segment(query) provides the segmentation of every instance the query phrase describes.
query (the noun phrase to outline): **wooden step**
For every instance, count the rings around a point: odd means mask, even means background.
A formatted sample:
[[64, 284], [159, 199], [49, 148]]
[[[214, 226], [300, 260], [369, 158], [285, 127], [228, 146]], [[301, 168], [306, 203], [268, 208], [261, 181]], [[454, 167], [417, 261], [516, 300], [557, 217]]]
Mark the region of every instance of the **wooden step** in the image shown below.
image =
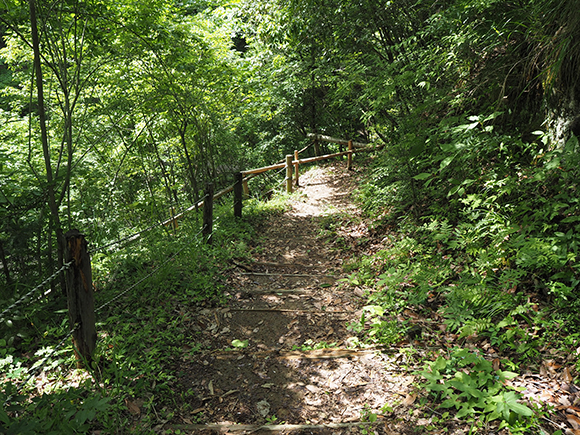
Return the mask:
[[220, 433], [241, 433], [252, 434], [269, 433], [298, 430], [302, 431], [306, 430], [315, 431], [319, 431], [327, 429], [345, 429], [355, 427], [364, 427], [372, 425], [372, 423], [359, 421], [360, 422], [318, 424], [278, 424], [266, 425], [244, 424], [219, 423], [197, 424], [167, 425], [168, 429], [192, 431], [212, 431]]

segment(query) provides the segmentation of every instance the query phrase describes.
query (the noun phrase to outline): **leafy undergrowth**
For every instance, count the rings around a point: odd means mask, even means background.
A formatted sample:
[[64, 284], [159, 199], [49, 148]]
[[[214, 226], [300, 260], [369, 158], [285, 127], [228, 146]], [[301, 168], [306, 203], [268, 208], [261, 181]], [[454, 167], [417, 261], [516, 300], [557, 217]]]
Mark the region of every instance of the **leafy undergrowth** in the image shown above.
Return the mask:
[[[578, 368], [580, 335], [577, 256], [580, 245], [578, 184], [580, 180], [580, 158], [577, 139], [573, 136], [564, 147], [555, 145], [539, 133], [537, 142], [525, 143], [518, 139], [490, 134], [493, 129], [473, 117], [476, 122], [436, 132], [431, 140], [446, 142], [437, 155], [419, 155], [412, 159], [414, 177], [386, 162], [387, 156], [380, 161], [360, 195], [374, 227], [374, 238], [380, 246], [372, 255], [362, 255], [345, 267], [351, 274], [346, 284], [367, 291], [369, 301], [360, 323], [352, 326], [374, 344], [415, 343], [447, 350], [421, 374], [433, 405], [443, 409], [440, 414], [470, 421], [473, 428], [481, 428], [491, 420], [499, 420], [511, 432], [547, 433], [537, 424], [539, 417], [570, 407], [573, 403], [550, 400], [521, 407], [519, 391], [502, 389], [502, 368], [519, 373], [546, 373], [546, 367], [558, 367], [562, 381], [575, 393], [578, 389], [571, 383]], [[464, 355], [461, 365], [458, 358], [467, 349], [479, 352], [491, 361], [497, 361], [495, 367], [479, 357]], [[500, 154], [493, 156], [501, 140]]]
[[258, 223], [271, 214], [284, 211], [284, 197], [266, 204], [252, 201], [245, 202], [243, 219], [234, 219], [228, 205], [215, 210], [213, 246], [207, 246], [199, 233], [200, 224], [195, 217], [182, 221], [176, 234], [170, 234], [164, 229], [154, 230], [137, 242], [105, 252], [97, 252], [92, 256], [93, 280], [95, 284], [98, 340], [94, 358], [87, 370], [77, 370], [70, 337], [59, 348], [58, 343], [67, 335], [69, 328], [65, 309], [58, 312], [60, 318], [55, 319], [54, 308], [67, 304], [60, 300], [41, 300], [29, 302], [29, 307], [20, 308], [0, 330], [5, 338], [0, 340], [0, 403], [0, 434], [72, 434], [100, 430], [104, 433], [151, 433], [155, 425], [172, 418], [176, 398], [170, 386], [175, 374], [171, 363], [176, 356], [199, 351], [200, 347], [194, 337], [185, 338], [184, 329], [191, 319], [192, 308], [222, 304], [223, 274], [231, 265], [230, 260], [245, 258]]

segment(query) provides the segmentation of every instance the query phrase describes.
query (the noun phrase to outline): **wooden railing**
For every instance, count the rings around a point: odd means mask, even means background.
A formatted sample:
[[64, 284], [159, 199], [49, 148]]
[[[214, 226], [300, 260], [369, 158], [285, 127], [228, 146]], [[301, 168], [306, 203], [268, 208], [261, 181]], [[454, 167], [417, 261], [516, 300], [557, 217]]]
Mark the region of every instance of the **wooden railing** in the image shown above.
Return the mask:
[[[66, 234], [67, 246], [66, 256], [67, 260], [66, 269], [67, 294], [70, 320], [74, 328], [69, 334], [73, 334], [75, 351], [79, 365], [85, 363], [90, 363], [95, 346], [96, 340], [95, 313], [90, 256], [87, 250], [87, 243], [83, 234], [73, 229]], [[292, 192], [293, 184], [299, 185], [299, 165], [323, 160], [340, 156], [347, 155], [347, 168], [352, 170], [352, 157], [354, 153], [376, 150], [377, 148], [354, 142], [331, 138], [326, 136], [317, 135], [312, 137], [316, 139], [348, 145], [348, 151], [303, 159], [299, 159], [300, 151], [295, 151], [293, 155], [287, 155], [284, 162], [273, 165], [241, 172], [235, 173], [236, 180], [235, 184], [214, 194], [212, 183], [206, 184], [205, 198], [177, 215], [170, 211], [171, 218], [156, 225], [169, 225], [177, 230], [177, 220], [189, 211], [203, 207], [203, 223], [202, 232], [207, 243], [212, 243], [213, 221], [213, 201], [234, 190], [234, 215], [241, 217], [244, 192], [248, 193], [247, 183], [249, 179], [267, 171], [286, 168], [286, 191]], [[99, 308], [103, 308], [149, 277], [150, 274]], [[141, 236], [141, 232], [121, 240], [130, 242]]]
[[[352, 170], [352, 157], [354, 153], [373, 151], [377, 149], [376, 147], [369, 147], [368, 145], [350, 140], [338, 139], [322, 135], [309, 134], [308, 136], [316, 140], [321, 140], [346, 145], [349, 149], [346, 151], [319, 156], [302, 159], [299, 159], [299, 152], [295, 151], [293, 156], [289, 154], [286, 157], [285, 162], [259, 168], [243, 171], [241, 173], [242, 177], [237, 178], [242, 180], [243, 188], [241, 191], [248, 193], [247, 183], [249, 176], [254, 176], [272, 170], [286, 168], [286, 191], [291, 194], [294, 184], [299, 187], [299, 165], [328, 159], [341, 156], [347, 155], [347, 169]], [[241, 197], [236, 199], [241, 202]], [[241, 216], [241, 209], [238, 215]]]
[[[318, 134], [309, 134], [308, 137], [317, 140], [335, 143], [348, 146], [348, 150], [346, 151], [302, 159], [299, 159], [299, 154], [308, 148], [307, 147], [300, 151], [295, 151], [293, 156], [289, 154], [284, 161], [273, 165], [263, 167], [239, 172], [235, 174], [235, 184], [221, 190], [213, 195], [213, 202], [226, 194], [234, 191], [234, 215], [238, 217], [242, 217], [242, 207], [244, 195], [249, 195], [248, 181], [252, 178], [268, 171], [286, 168], [286, 192], [291, 193], [293, 189], [293, 185], [299, 186], [299, 165], [347, 155], [347, 169], [352, 170], [352, 158], [355, 153], [365, 152], [378, 150], [379, 148], [362, 143], [349, 140], [340, 139]], [[177, 220], [193, 210], [196, 210], [205, 206], [207, 195], [203, 199], [180, 213], [172, 216], [162, 224], [175, 227]], [[211, 222], [204, 222], [204, 226], [211, 227]], [[208, 189], [206, 186], [206, 193]]]

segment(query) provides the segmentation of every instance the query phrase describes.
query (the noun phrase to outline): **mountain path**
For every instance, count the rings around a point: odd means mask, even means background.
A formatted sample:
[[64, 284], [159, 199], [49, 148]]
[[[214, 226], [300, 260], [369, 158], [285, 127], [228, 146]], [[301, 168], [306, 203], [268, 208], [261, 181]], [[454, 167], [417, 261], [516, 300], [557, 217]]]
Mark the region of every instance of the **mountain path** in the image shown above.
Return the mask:
[[[415, 424], [409, 414], [409, 408], [415, 398], [411, 387], [416, 378], [404, 368], [414, 364], [413, 356], [405, 352], [367, 349], [357, 346], [359, 336], [347, 325], [359, 322], [366, 299], [360, 291], [354, 291], [339, 280], [345, 277], [342, 265], [367, 242], [368, 229], [351, 198], [358, 174], [336, 164], [312, 169], [300, 177], [301, 186], [291, 202], [291, 209], [285, 213], [269, 218], [252, 248], [252, 262], [241, 263], [228, 278], [227, 294], [229, 301], [226, 307], [200, 309], [190, 327], [194, 341], [203, 343], [207, 351], [184, 353], [178, 365], [180, 396], [189, 411], [179, 417], [183, 423], [171, 426], [185, 433], [241, 433], [332, 434], [357, 433], [393, 434], [411, 433]], [[379, 418], [369, 427], [368, 413], [380, 414]]]

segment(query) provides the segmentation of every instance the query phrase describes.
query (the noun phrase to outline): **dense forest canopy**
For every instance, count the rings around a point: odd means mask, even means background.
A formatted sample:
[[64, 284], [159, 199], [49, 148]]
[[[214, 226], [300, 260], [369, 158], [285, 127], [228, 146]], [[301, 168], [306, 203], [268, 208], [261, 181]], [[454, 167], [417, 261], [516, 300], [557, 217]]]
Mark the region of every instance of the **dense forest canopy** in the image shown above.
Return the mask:
[[[0, 0], [0, 300], [11, 302], [63, 266], [65, 232], [76, 227], [97, 247], [169, 218], [169, 210], [188, 208], [203, 196], [205, 183], [212, 182], [219, 188], [231, 184], [233, 172], [277, 162], [287, 154], [311, 144], [310, 132], [380, 145], [359, 196], [377, 232], [412, 227], [397, 246], [410, 258], [428, 251], [452, 264], [454, 272], [442, 273], [439, 265], [392, 265], [388, 255], [367, 267], [368, 277], [386, 272], [390, 288], [414, 277], [418, 291], [404, 303], [424, 304], [431, 287], [429, 273], [454, 285], [445, 289], [450, 306], [444, 314], [451, 327], [463, 334], [486, 330], [532, 305], [532, 295], [555, 305], [553, 313], [575, 338], [578, 327], [568, 314], [578, 307], [577, 289], [580, 209], [578, 204], [580, 111], [580, 16], [577, 2], [554, 0], [151, 0]], [[316, 143], [307, 152], [333, 151], [334, 145]], [[96, 269], [112, 273], [105, 259], [95, 258]], [[378, 304], [393, 303], [386, 295]], [[524, 355], [534, 349], [522, 345]], [[486, 304], [494, 298], [501, 306]], [[507, 339], [505, 346], [519, 347]]]
[[[2, 2], [1, 26], [2, 208], [2, 278], [6, 284], [38, 277], [54, 269], [64, 230], [79, 226], [98, 243], [117, 237], [124, 231], [164, 217], [169, 206], [187, 206], [200, 197], [204, 182], [211, 180], [227, 181], [234, 170], [272, 162], [299, 146], [311, 131], [388, 144], [388, 161], [399, 160], [408, 178], [432, 171], [423, 166], [441, 161], [440, 182], [463, 181], [457, 172], [469, 165], [491, 164], [498, 153], [520, 161], [535, 138], [530, 133], [541, 129], [557, 140], [566, 140], [575, 115], [578, 18], [570, 10], [574, 2], [538, 1], [516, 2], [484, 1], [397, 1], [177, 2], [160, 0], [153, 2], [56, 1], [52, 2]], [[492, 131], [488, 143], [476, 155], [468, 137]], [[503, 141], [494, 136], [510, 133], [510, 140]]]

